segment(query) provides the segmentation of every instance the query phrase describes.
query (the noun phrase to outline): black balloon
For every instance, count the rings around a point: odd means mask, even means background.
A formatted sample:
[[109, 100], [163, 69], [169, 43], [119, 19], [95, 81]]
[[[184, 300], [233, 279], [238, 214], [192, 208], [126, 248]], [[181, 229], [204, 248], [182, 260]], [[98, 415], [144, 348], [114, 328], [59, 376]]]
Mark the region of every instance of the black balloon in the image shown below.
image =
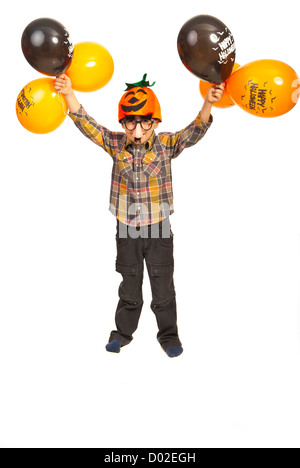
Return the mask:
[[56, 20], [48, 18], [41, 18], [33, 21], [26, 27], [22, 35], [21, 45], [24, 56], [31, 66], [43, 74], [51, 76], [56, 76], [64, 73], [70, 64], [72, 59], [73, 50], [73, 46], [70, 41], [69, 34], [65, 27]]
[[232, 34], [225, 24], [213, 16], [205, 15], [200, 15], [192, 18], [183, 25], [178, 35], [177, 44], [179, 55], [185, 67], [195, 75], [203, 80], [216, 84], [222, 83], [228, 79], [231, 74], [235, 61], [235, 42]]

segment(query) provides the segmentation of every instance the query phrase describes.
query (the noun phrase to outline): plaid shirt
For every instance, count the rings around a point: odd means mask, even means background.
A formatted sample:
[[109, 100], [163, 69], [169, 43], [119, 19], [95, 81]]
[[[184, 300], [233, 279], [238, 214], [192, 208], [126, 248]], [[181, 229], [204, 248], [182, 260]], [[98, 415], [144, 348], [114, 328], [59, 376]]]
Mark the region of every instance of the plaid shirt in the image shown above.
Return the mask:
[[144, 145], [136, 146], [122, 132], [112, 132], [99, 124], [87, 114], [82, 105], [78, 112], [69, 115], [81, 132], [87, 137], [102, 148], [112, 157], [113, 161], [110, 200], [110, 210], [119, 221], [131, 226], [142, 226], [157, 223], [166, 218], [174, 212], [171, 167], [171, 160], [179, 155], [183, 150], [196, 144], [205, 134], [212, 122], [212, 116], [208, 123], [201, 122], [200, 113], [193, 122], [184, 129], [175, 133], [160, 133], [156, 135], [154, 131], [149, 139]]

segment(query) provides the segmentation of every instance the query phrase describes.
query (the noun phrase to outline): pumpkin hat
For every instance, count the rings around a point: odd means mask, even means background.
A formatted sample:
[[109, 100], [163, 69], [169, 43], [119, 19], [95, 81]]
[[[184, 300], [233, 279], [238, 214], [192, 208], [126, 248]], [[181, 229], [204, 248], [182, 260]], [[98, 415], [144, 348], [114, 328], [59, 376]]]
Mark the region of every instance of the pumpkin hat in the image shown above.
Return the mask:
[[125, 116], [146, 116], [151, 115], [152, 118], [162, 121], [160, 104], [154, 92], [150, 89], [155, 83], [155, 82], [150, 85], [149, 81], [146, 81], [147, 74], [144, 74], [143, 78], [141, 81], [132, 84], [126, 83], [127, 87], [125, 94], [122, 97], [119, 103], [119, 110], [118, 115], [119, 123]]

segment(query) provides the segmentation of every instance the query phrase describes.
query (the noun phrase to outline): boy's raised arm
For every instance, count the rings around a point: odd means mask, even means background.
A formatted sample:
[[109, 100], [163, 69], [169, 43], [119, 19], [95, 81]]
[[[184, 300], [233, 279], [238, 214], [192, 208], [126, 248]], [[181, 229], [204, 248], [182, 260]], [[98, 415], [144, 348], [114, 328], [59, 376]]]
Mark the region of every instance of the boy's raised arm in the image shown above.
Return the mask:
[[225, 84], [223, 83], [219, 85], [214, 85], [208, 90], [203, 106], [201, 110], [201, 120], [206, 124], [209, 120], [213, 104], [221, 100], [225, 89]]
[[55, 90], [60, 93], [64, 95], [66, 101], [68, 106], [71, 113], [75, 113], [79, 111], [80, 105], [79, 101], [78, 101], [72, 88], [72, 84], [70, 78], [65, 74], [63, 74], [56, 78], [55, 83]]

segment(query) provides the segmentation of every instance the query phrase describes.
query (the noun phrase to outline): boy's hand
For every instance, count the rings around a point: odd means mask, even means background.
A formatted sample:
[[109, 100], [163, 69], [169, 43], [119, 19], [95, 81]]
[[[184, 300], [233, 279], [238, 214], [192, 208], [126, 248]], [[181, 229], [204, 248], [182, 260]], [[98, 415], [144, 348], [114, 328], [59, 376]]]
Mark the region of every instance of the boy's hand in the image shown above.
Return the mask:
[[222, 99], [225, 89], [225, 83], [221, 83], [221, 84], [211, 86], [208, 91], [205, 98], [203, 106], [201, 110], [201, 120], [205, 123], [209, 122], [211, 110], [214, 103], [218, 102]]
[[222, 99], [225, 89], [225, 83], [224, 83], [217, 85], [213, 85], [208, 91], [206, 97], [206, 99], [209, 104], [213, 104], [220, 101]]
[[72, 93], [72, 84], [70, 78], [65, 74], [63, 74], [56, 78], [55, 83], [55, 90], [66, 96]]
[[55, 90], [63, 95], [64, 95], [67, 104], [71, 113], [75, 113], [79, 111], [80, 105], [76, 97], [72, 88], [72, 84], [70, 78], [65, 74], [63, 74], [56, 78], [54, 85], [55, 89]]

